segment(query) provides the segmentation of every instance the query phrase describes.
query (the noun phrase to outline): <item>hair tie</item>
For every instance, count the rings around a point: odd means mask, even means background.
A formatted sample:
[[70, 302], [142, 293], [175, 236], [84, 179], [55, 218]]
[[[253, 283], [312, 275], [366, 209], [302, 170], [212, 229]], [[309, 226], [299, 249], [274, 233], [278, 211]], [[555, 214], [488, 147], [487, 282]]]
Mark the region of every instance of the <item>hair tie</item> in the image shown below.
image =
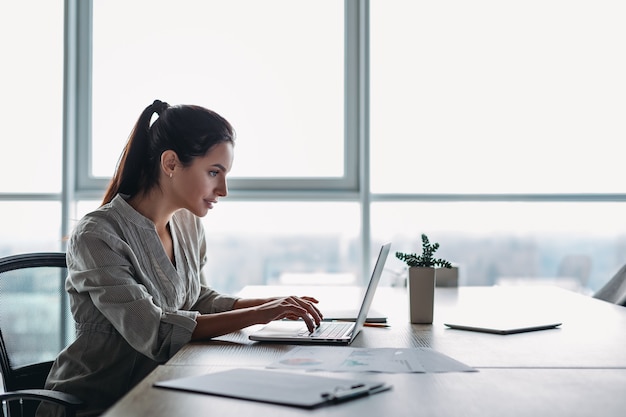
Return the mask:
[[155, 99], [152, 105], [154, 112], [155, 112], [160, 116], [165, 109], [169, 108], [169, 107], [168, 103], [162, 101], [157, 99], [156, 101]]

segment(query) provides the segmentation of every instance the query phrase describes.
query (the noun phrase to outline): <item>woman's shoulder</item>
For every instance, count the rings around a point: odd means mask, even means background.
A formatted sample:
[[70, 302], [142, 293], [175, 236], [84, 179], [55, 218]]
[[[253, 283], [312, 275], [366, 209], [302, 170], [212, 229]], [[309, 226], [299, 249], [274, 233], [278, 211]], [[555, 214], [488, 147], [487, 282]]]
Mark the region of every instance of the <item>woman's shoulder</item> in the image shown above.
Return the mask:
[[95, 247], [99, 247], [103, 245], [110, 247], [116, 246], [115, 242], [121, 234], [119, 225], [112, 217], [107, 214], [107, 210], [100, 208], [97, 209], [84, 215], [75, 225], [70, 236], [67, 247], [67, 251], [71, 258], [75, 259], [82, 254], [89, 252]]
[[115, 216], [112, 215], [110, 206], [102, 206], [84, 215], [76, 224], [75, 230], [86, 231], [96, 231], [106, 229], [112, 226], [116, 223]]
[[120, 209], [114, 204], [110, 203], [101, 206], [83, 216], [74, 227], [73, 236], [89, 235], [94, 236], [107, 236], [111, 235], [116, 236], [123, 235], [125, 230], [129, 229], [131, 224], [136, 223], [129, 214]]
[[85, 229], [99, 230], [111, 228], [118, 229], [122, 227], [126, 228], [133, 227], [152, 229], [154, 228], [153, 223], [133, 209], [122, 196], [118, 195], [110, 202], [99, 207], [83, 216], [76, 226]]
[[106, 204], [84, 215], [77, 223], [73, 229], [68, 244], [68, 252], [77, 253], [88, 253], [97, 249], [101, 251], [111, 250], [122, 253], [127, 252], [138, 245], [140, 240], [138, 236], [144, 235], [142, 230], [154, 230], [154, 226], [144, 218], [134, 218], [132, 212], [111, 204]]

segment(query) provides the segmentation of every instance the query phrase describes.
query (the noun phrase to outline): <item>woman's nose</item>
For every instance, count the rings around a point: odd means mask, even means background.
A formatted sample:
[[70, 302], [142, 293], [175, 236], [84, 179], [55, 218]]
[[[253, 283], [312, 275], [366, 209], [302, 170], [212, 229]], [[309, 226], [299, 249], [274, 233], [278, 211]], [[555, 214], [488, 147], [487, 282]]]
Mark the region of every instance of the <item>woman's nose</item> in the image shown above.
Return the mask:
[[218, 188], [217, 193], [220, 197], [226, 197], [228, 193], [228, 187], [226, 179], [225, 178]]

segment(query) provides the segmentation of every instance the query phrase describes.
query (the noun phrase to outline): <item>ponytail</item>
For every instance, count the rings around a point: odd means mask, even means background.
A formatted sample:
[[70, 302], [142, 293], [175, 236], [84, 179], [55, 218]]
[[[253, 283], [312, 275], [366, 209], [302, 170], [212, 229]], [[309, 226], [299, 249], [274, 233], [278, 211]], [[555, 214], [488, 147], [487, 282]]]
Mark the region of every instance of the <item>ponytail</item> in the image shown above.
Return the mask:
[[156, 113], [160, 116], [169, 106], [168, 104], [156, 99], [152, 104], [145, 108], [139, 117], [130, 135], [126, 145], [122, 152], [115, 172], [109, 184], [102, 202], [102, 205], [109, 203], [118, 193], [133, 195], [139, 191], [148, 179], [148, 172], [146, 172], [149, 156], [149, 137], [150, 123], [152, 116]]
[[[202, 156], [218, 143], [227, 142], [234, 144], [235, 132], [230, 123], [216, 113], [203, 107], [191, 105], [170, 106], [166, 103], [156, 99], [150, 106], [146, 107], [139, 117], [121, 154], [117, 167], [104, 195], [102, 205], [109, 203], [118, 193], [133, 196], [139, 193], [146, 193], [159, 184], [160, 163], [161, 155], [165, 150], [174, 150], [183, 166], [189, 166], [195, 157]], [[155, 113], [159, 116], [151, 125], [151, 119]]]

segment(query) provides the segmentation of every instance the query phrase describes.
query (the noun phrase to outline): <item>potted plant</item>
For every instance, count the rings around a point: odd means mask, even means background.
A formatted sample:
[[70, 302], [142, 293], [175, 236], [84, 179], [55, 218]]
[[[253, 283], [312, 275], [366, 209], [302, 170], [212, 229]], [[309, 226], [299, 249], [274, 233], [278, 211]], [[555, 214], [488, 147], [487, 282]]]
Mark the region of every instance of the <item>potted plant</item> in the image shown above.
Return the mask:
[[406, 263], [408, 267], [408, 276], [407, 283], [409, 298], [410, 315], [411, 323], [424, 324], [432, 323], [433, 319], [434, 303], [434, 294], [436, 279], [436, 267], [451, 268], [452, 266], [449, 261], [439, 258], [434, 257], [435, 252], [439, 249], [439, 243], [430, 243], [429, 239], [426, 234], [422, 234], [422, 254], [396, 252], [395, 256]]

